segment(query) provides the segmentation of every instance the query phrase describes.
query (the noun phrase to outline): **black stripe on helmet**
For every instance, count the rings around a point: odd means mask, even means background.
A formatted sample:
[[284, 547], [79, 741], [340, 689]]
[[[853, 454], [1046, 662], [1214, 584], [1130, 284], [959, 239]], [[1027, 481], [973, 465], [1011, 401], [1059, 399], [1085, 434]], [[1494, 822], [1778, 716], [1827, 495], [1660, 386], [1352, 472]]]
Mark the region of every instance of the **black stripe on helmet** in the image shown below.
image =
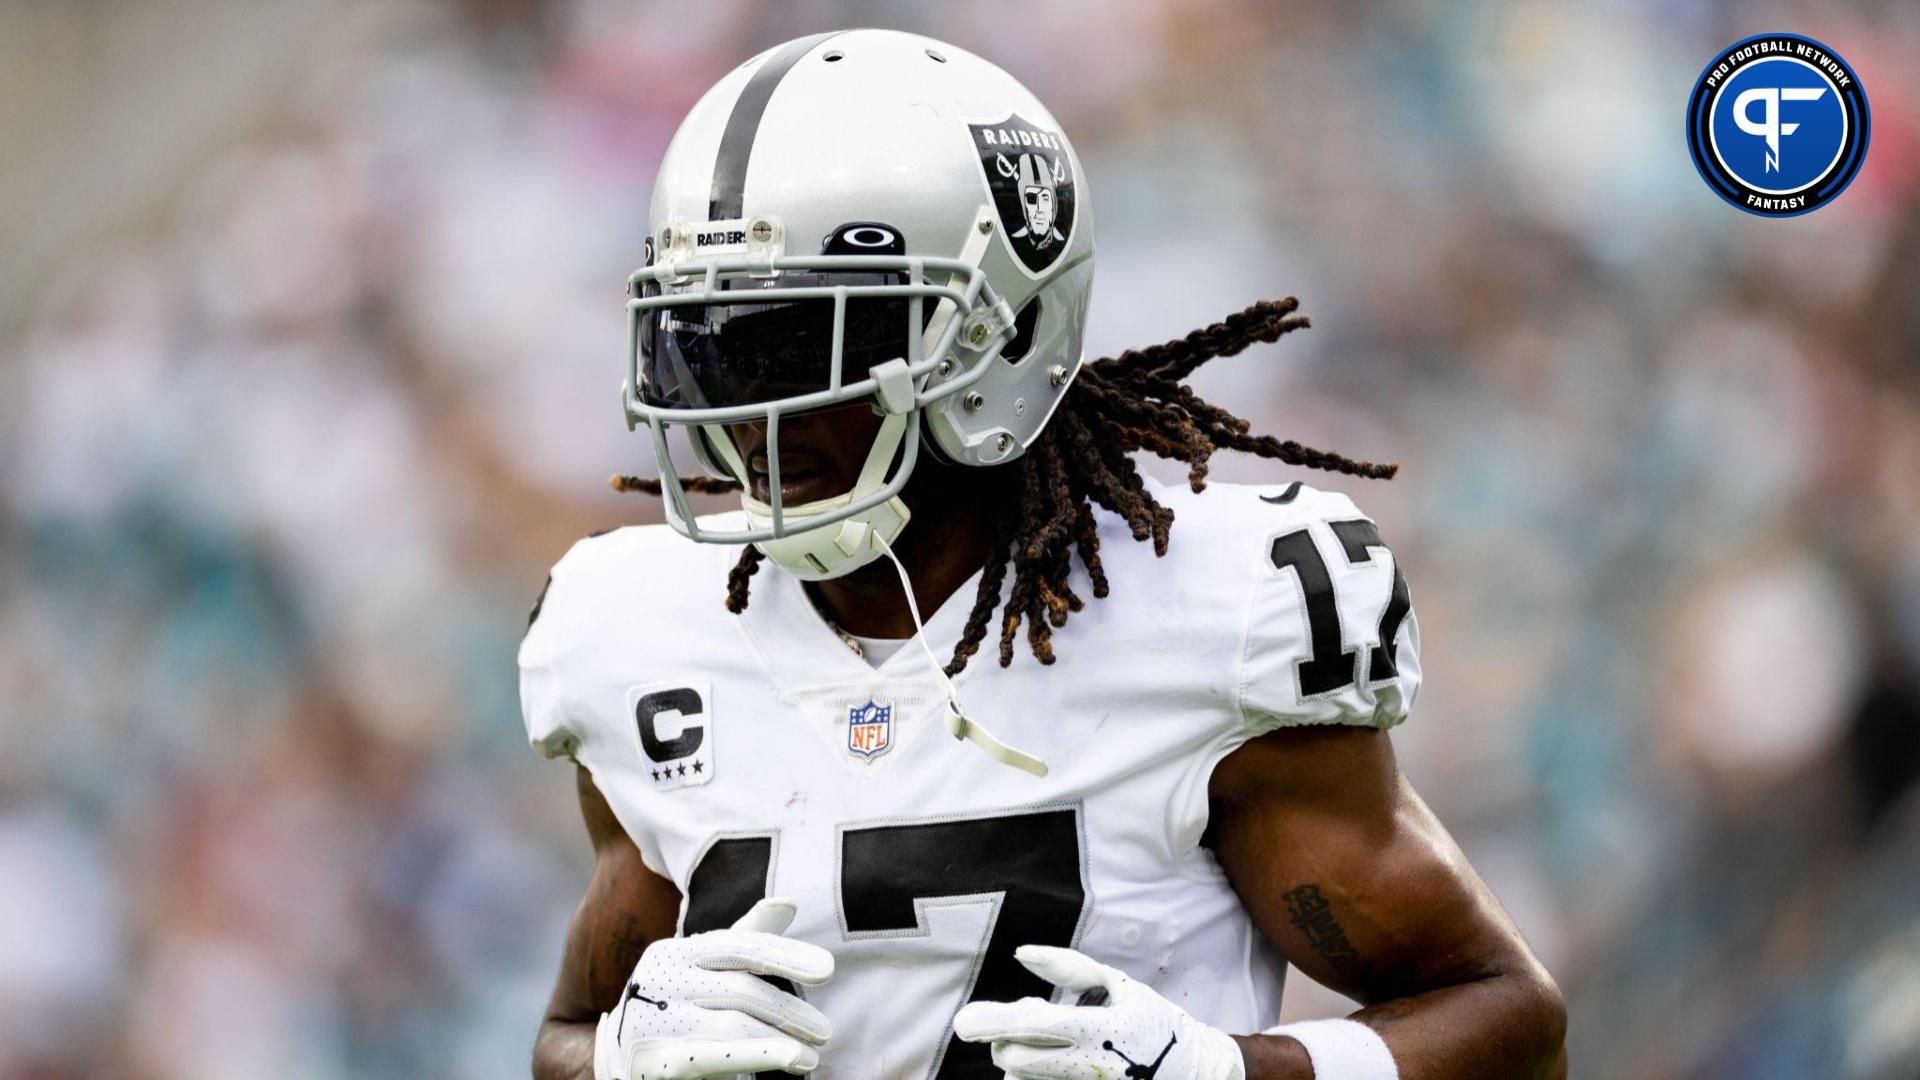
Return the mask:
[[724, 129], [716, 158], [710, 194], [709, 220], [731, 220], [743, 217], [743, 189], [751, 152], [766, 108], [776, 87], [792, 67], [817, 45], [841, 32], [834, 31], [797, 39], [778, 49], [753, 74], [737, 98]]

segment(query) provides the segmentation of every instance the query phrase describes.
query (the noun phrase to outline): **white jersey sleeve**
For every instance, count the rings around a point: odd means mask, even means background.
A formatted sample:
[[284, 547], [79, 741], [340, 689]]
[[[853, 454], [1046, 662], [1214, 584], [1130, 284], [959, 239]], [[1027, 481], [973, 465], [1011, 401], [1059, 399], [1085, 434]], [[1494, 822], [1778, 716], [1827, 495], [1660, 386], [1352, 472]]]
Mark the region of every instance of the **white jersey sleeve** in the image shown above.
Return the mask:
[[562, 655], [569, 646], [569, 633], [578, 622], [576, 569], [589, 538], [579, 542], [553, 567], [529, 617], [529, 624], [518, 653], [521, 708], [530, 743], [545, 758], [571, 757], [579, 747], [581, 726], [571, 718], [558, 670]]
[[[663, 638], [684, 638], [704, 643], [708, 654], [719, 652], [717, 629], [737, 634], [720, 600], [725, 568], [716, 560], [733, 552], [693, 545], [661, 524], [604, 530], [579, 540], [553, 567], [532, 613], [518, 653], [522, 716], [531, 746], [546, 758], [569, 758], [589, 772], [649, 868], [665, 877], [669, 871], [660, 849], [662, 803], [651, 790], [631, 798], [640, 777], [661, 790], [705, 781], [714, 756], [700, 718], [713, 699], [698, 680], [676, 679], [668, 702], [638, 718], [657, 676]], [[685, 747], [683, 766], [701, 765], [700, 774], [669, 781], [657, 758], [651, 764], [641, 754], [663, 754]]]
[[1404, 573], [1374, 524], [1345, 495], [1296, 485], [1265, 533], [1247, 614], [1236, 703], [1248, 737], [1283, 727], [1311, 724], [1340, 724], [1391, 728], [1407, 718], [1420, 683], [1419, 634]]
[[1209, 815], [1208, 781], [1218, 764], [1251, 739], [1285, 727], [1338, 724], [1388, 729], [1406, 720], [1420, 682], [1417, 629], [1405, 580], [1374, 524], [1343, 494], [1292, 483], [1259, 487], [1213, 484], [1197, 495], [1178, 487], [1156, 489], [1156, 497], [1176, 511], [1172, 575], [1190, 620], [1214, 612], [1220, 633], [1197, 636], [1199, 662], [1187, 680], [1198, 686], [1221, 680], [1217, 703], [1196, 701], [1186, 742], [1167, 751], [1190, 763], [1168, 806], [1169, 846], [1175, 859], [1198, 874], [1219, 873], [1199, 846]]

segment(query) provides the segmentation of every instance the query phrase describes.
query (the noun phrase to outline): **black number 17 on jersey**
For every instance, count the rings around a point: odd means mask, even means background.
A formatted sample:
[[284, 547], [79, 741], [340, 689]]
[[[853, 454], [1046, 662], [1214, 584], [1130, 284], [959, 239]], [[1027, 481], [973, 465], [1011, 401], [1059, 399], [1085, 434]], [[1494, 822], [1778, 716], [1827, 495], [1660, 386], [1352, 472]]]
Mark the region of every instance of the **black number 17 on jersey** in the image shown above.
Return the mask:
[[[1301, 587], [1310, 635], [1310, 653], [1296, 665], [1301, 700], [1354, 686], [1359, 678], [1358, 650], [1343, 650], [1343, 630], [1332, 577], [1309, 531], [1302, 529], [1274, 538], [1268, 556], [1276, 569], [1294, 571]], [[1378, 624], [1378, 644], [1370, 651], [1367, 669], [1368, 686], [1389, 682], [1398, 675], [1396, 639], [1401, 625], [1410, 610], [1410, 596], [1404, 575], [1371, 520], [1360, 519], [1329, 523], [1350, 567], [1371, 564], [1376, 547], [1394, 563], [1391, 592]]]

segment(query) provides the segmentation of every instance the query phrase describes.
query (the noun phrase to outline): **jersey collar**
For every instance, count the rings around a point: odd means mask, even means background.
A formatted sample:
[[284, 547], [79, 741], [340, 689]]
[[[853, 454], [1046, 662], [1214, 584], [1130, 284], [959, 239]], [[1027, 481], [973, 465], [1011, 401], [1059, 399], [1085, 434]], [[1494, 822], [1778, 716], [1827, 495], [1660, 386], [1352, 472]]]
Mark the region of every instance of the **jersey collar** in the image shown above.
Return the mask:
[[[932, 679], [919, 641], [911, 639], [877, 668], [853, 652], [817, 610], [806, 594], [802, 582], [768, 560], [755, 577], [749, 604], [739, 617], [749, 642], [775, 683], [784, 689], [830, 682], [881, 679]], [[971, 574], [925, 622], [927, 641], [943, 664], [951, 657], [975, 600], [984, 567]], [[980, 665], [978, 656], [955, 681], [962, 681]], [[1013, 576], [1010, 572], [1003, 583], [1001, 601]], [[982, 656], [993, 651], [983, 647]]]

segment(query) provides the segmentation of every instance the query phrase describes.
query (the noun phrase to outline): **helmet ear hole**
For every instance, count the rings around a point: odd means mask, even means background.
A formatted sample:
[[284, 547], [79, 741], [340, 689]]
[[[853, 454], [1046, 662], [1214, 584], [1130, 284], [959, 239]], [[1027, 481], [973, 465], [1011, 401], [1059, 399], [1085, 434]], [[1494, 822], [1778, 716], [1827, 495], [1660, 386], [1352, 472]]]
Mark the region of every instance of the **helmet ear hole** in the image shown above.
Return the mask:
[[1031, 348], [1042, 301], [1036, 295], [1016, 315], [1014, 324], [1015, 336], [1001, 349], [1000, 358], [1011, 364], [1018, 364]]

